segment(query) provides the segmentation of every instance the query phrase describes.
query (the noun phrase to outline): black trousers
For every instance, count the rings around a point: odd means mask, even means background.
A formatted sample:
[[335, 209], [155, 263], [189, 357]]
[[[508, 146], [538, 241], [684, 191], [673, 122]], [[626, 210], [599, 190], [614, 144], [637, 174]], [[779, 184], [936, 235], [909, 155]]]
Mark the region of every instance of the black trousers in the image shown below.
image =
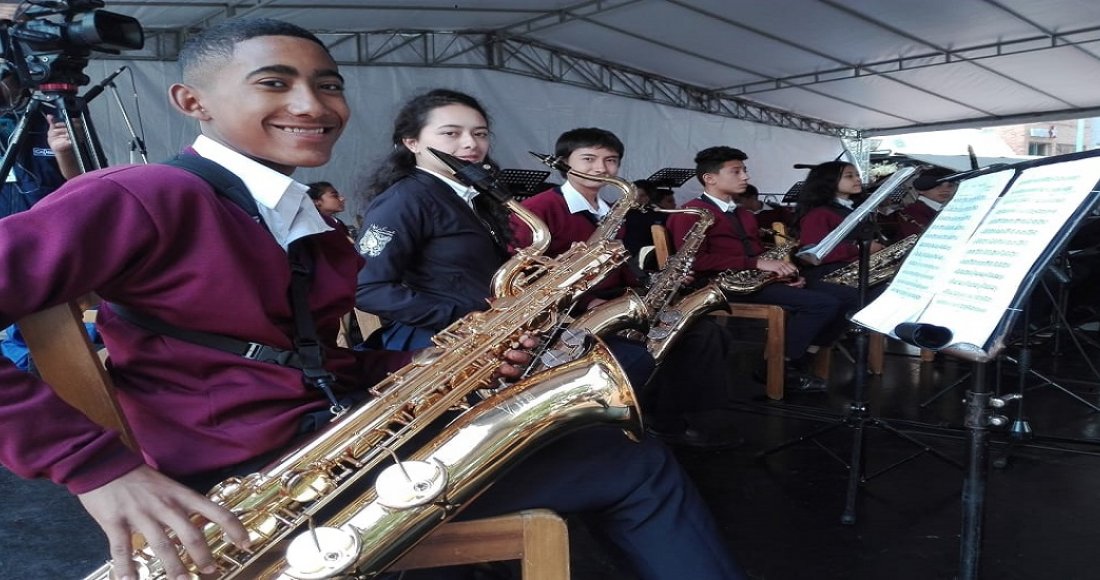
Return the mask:
[[752, 294], [737, 297], [736, 301], [754, 303], [780, 305], [787, 311], [787, 320], [785, 354], [786, 358], [793, 360], [801, 358], [811, 344], [831, 344], [847, 326], [841, 294], [846, 294], [841, 287], [830, 284], [820, 284], [831, 288], [795, 288], [782, 283], [771, 284]]
[[674, 419], [687, 413], [723, 408], [728, 404], [728, 395], [733, 386], [728, 356], [732, 346], [731, 331], [719, 324], [713, 317], [705, 316], [697, 320], [683, 330], [683, 334], [667, 353], [665, 359], [646, 388], [643, 403], [648, 418], [652, 416], [657, 422]]

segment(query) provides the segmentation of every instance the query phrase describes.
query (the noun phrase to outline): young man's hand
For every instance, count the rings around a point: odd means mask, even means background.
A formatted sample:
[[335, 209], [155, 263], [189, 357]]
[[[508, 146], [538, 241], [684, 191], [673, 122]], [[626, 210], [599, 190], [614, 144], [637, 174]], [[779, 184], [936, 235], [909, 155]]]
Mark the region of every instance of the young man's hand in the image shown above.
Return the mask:
[[500, 366], [498, 370], [498, 375], [505, 379], [514, 379], [520, 377], [533, 358], [529, 352], [538, 346], [538, 340], [530, 336], [524, 335], [519, 342], [520, 348], [512, 349], [505, 352], [504, 357], [504, 361]]
[[757, 261], [757, 269], [775, 273], [781, 277], [786, 278], [798, 275], [798, 269], [792, 263], [781, 260], [771, 260], [763, 259]]
[[140, 533], [161, 562], [168, 578], [186, 577], [187, 571], [180, 558], [177, 546], [182, 547], [202, 572], [214, 572], [214, 561], [210, 548], [198, 526], [190, 518], [197, 515], [220, 526], [228, 539], [242, 549], [248, 546], [248, 532], [230, 511], [198, 493], [176, 482], [147, 466], [142, 466], [123, 476], [78, 497], [85, 508], [105, 532], [109, 542], [114, 578], [137, 580], [138, 574], [131, 558], [133, 550], [132, 533]]

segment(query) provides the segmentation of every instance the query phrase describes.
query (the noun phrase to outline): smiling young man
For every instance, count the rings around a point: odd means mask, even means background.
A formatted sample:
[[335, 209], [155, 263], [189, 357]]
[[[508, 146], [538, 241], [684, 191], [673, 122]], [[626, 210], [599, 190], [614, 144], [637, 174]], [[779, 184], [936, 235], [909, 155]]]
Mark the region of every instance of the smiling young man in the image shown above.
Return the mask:
[[[6, 364], [0, 366], [0, 462], [20, 476], [49, 478], [73, 491], [109, 537], [114, 579], [138, 578], [131, 556], [131, 533], [143, 535], [170, 578], [191, 578], [176, 553], [182, 547], [203, 573], [213, 573], [217, 563], [192, 518], [219, 523], [234, 544], [245, 546], [249, 534], [229, 511], [193, 490], [260, 468], [294, 440], [328, 417], [329, 399], [304, 381], [302, 369], [251, 358], [130, 322], [152, 316], [169, 327], [257, 343], [285, 351], [293, 349], [295, 318], [288, 294], [293, 274], [287, 254], [312, 256], [312, 271], [306, 304], [324, 354], [324, 369], [335, 377], [335, 397], [365, 396], [365, 388], [410, 359], [405, 352], [356, 352], [334, 346], [340, 318], [354, 307], [356, 273], [364, 262], [347, 239], [317, 212], [303, 185], [288, 177], [297, 167], [323, 165], [349, 117], [340, 74], [322, 42], [300, 27], [273, 20], [227, 20], [190, 39], [180, 55], [185, 81], [170, 88], [171, 100], [182, 113], [198, 120], [202, 133], [189, 150], [239, 177], [258, 206], [258, 220], [187, 170], [160, 165], [111, 168], [76, 178], [34, 209], [0, 223], [0, 325], [95, 290], [107, 303], [99, 312], [99, 327], [110, 352], [110, 373], [144, 456], [129, 451], [114, 432], [104, 430], [61, 401], [45, 383]], [[645, 578], [671, 578], [673, 569], [698, 578], [741, 578], [698, 497], [667, 452], [656, 446], [632, 445], [618, 432], [596, 451], [562, 441], [530, 458], [467, 509], [477, 515], [537, 507], [582, 509], [601, 513], [633, 552]], [[585, 460], [616, 471], [615, 485], [588, 487], [592, 467]], [[659, 549], [669, 529], [677, 529], [684, 549]], [[504, 354], [511, 363], [530, 362], [528, 355], [512, 350]], [[501, 373], [516, 376], [518, 369], [504, 362]]]

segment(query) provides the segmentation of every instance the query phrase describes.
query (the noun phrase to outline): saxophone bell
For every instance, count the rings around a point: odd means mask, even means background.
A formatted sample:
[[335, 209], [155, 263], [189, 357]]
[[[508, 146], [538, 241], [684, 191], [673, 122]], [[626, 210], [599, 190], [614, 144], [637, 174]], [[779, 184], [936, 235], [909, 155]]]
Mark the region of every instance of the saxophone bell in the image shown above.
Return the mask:
[[[639, 405], [625, 373], [604, 343], [592, 337], [584, 356], [559, 367], [541, 372], [494, 395], [458, 418], [412, 457], [389, 468], [395, 475], [394, 497], [383, 497], [378, 485], [357, 497], [315, 529], [302, 532], [288, 542], [285, 561], [258, 572], [255, 577], [306, 580], [378, 573], [412, 547], [428, 530], [458, 512], [455, 508], [469, 502], [486, 483], [537, 448], [555, 436], [589, 425], [603, 423], [620, 426], [631, 439], [638, 440], [644, 432]], [[409, 466], [412, 483], [406, 480], [401, 466]], [[383, 533], [390, 541], [378, 540]]]

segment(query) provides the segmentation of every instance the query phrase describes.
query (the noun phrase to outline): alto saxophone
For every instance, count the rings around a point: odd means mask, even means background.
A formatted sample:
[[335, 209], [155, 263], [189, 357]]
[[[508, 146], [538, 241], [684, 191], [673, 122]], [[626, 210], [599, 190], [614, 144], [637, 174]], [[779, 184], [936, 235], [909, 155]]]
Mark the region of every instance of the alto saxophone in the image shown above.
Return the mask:
[[[774, 272], [757, 269], [746, 269], [744, 270], [729, 270], [718, 275], [715, 280], [719, 287], [728, 294], [735, 295], [749, 294], [757, 291], [771, 283], [787, 281], [791, 278], [780, 276]], [[798, 240], [788, 238], [786, 242], [780, 243], [756, 257], [759, 259], [770, 260], [782, 260], [788, 258], [798, 246]]]
[[[676, 253], [671, 256], [661, 271], [654, 276], [647, 292], [640, 300], [631, 292], [626, 296], [604, 303], [581, 316], [570, 326], [582, 328], [601, 336], [617, 331], [628, 337], [644, 340], [648, 351], [659, 363], [685, 327], [699, 316], [721, 308], [728, 308], [728, 303], [720, 289], [712, 283], [673, 303], [686, 277], [690, 273], [695, 254], [705, 239], [705, 234], [716, 218], [708, 211], [694, 207], [674, 210], [656, 210], [665, 213], [684, 213], [696, 215], [698, 219], [692, 226]], [[642, 325], [629, 323], [617, 314], [625, 308], [618, 303], [637, 304], [636, 309], [644, 309], [648, 314]], [[645, 335], [641, 329], [649, 328]]]
[[[872, 286], [893, 279], [908, 253], [919, 238], [918, 234], [913, 234], [869, 256], [868, 284]], [[821, 281], [857, 288], [859, 287], [859, 266], [858, 261], [846, 265], [823, 277]]]
[[[222, 481], [207, 496], [234, 513], [248, 529], [252, 548], [243, 551], [232, 544], [217, 525], [207, 522], [201, 529], [214, 555], [218, 573], [204, 578], [264, 578], [262, 570], [283, 559], [277, 548], [327, 506], [349, 499], [366, 477], [395, 455], [402, 446], [449, 410], [463, 407], [469, 396], [491, 384], [504, 352], [523, 336], [538, 334], [557, 324], [558, 313], [626, 260], [626, 251], [618, 241], [575, 246], [555, 259], [539, 259], [539, 273], [523, 275], [524, 293], [506, 286], [487, 311], [473, 312], [451, 324], [432, 339], [436, 346], [422, 351], [413, 361], [369, 390], [375, 397], [348, 411], [307, 442], [286, 453], [259, 472]], [[609, 353], [598, 343], [584, 359], [534, 376], [478, 404], [417, 455], [434, 469], [433, 484], [425, 484], [436, 495], [421, 495], [419, 507], [406, 507], [409, 489], [379, 495], [387, 513], [376, 528], [362, 529], [361, 550], [374, 555], [355, 565], [375, 570], [389, 564], [443, 518], [423, 519], [424, 508], [453, 514], [457, 504], [472, 496], [492, 473], [503, 448], [505, 461], [518, 456], [521, 447], [541, 442], [542, 436], [588, 421], [618, 421], [635, 437], [640, 431], [640, 417], [629, 385]], [[165, 579], [164, 568], [150, 548], [143, 548], [133, 554], [142, 579]], [[535, 240], [549, 240], [543, 221], [513, 201], [507, 207], [537, 233]], [[111, 575], [109, 563], [86, 578], [107, 580]], [[376, 503], [356, 497], [346, 509], [353, 511]], [[423, 471], [422, 465], [400, 463], [408, 473]], [[317, 572], [301, 572], [300, 578], [325, 578]], [[522, 277], [506, 271], [501, 279], [517, 280]], [[180, 556], [198, 574], [185, 553]], [[524, 264], [510, 263], [507, 267], [520, 268]]]
[[676, 301], [681, 286], [691, 271], [695, 256], [715, 218], [711, 212], [701, 208], [683, 208], [675, 210], [660, 210], [669, 213], [682, 213], [693, 214], [698, 218], [685, 236], [675, 254], [670, 257], [662, 270], [655, 276], [644, 299], [651, 312], [650, 329], [646, 337], [646, 348], [659, 364], [671, 347], [682, 335], [682, 330], [700, 316], [721, 309], [729, 310], [727, 298], [716, 283], [712, 282]]

